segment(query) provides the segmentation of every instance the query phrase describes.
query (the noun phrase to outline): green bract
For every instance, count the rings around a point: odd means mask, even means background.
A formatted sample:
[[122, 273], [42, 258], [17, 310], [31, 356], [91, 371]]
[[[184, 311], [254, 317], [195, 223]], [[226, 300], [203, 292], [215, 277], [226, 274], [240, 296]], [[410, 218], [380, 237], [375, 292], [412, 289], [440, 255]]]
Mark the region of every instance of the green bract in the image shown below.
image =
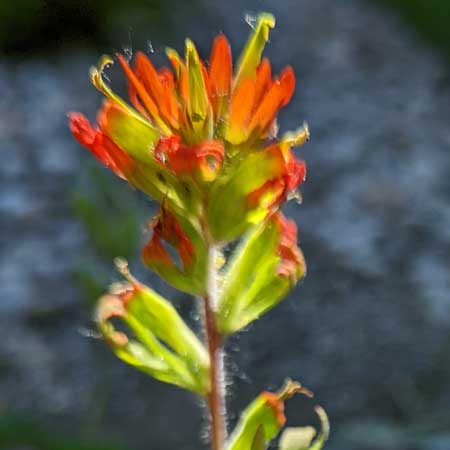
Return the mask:
[[255, 227], [245, 236], [233, 255], [228, 265], [225, 269], [223, 279], [223, 284], [218, 302], [217, 323], [219, 329], [225, 336], [241, 329], [280, 302], [292, 286], [292, 281], [296, 282], [305, 274], [305, 267], [300, 264], [294, 280], [279, 272], [279, 268], [283, 263], [279, 250], [282, 238], [282, 231], [278, 223], [270, 219], [261, 225]]
[[[120, 286], [116, 291], [101, 298], [98, 305], [96, 316], [99, 327], [105, 339], [109, 342], [117, 356], [126, 362], [160, 380], [177, 385], [202, 395], [207, 394], [209, 381], [208, 374], [209, 361], [207, 352], [201, 343], [168, 301], [149, 288], [143, 286], [132, 279], [133, 284]], [[132, 332], [134, 337], [130, 338], [123, 332], [116, 330], [112, 322], [113, 318], [120, 318]]]
[[284, 426], [286, 419], [284, 415], [284, 401], [299, 393], [309, 396], [313, 395], [308, 390], [302, 387], [299, 383], [288, 381], [279, 393], [264, 392], [257, 397], [242, 413], [235, 429], [231, 435], [225, 447], [226, 450], [255, 450], [266, 449], [271, 440], [277, 436], [281, 428]]

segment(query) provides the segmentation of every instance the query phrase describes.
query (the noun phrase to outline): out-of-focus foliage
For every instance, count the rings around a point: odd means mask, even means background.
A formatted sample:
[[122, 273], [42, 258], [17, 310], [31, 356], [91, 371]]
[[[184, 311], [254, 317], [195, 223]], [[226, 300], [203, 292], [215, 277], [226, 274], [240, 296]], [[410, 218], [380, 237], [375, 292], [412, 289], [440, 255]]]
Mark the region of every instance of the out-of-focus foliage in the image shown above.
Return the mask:
[[386, 5], [396, 10], [419, 31], [419, 33], [435, 45], [439, 47], [450, 57], [450, 2], [446, 0], [382, 0]]
[[36, 422], [25, 417], [15, 416], [4, 416], [0, 418], [0, 449], [9, 450], [13, 448], [26, 448], [30, 450], [122, 450], [125, 448], [110, 444], [110, 445], [98, 442], [91, 442], [77, 438], [48, 431]]
[[132, 257], [136, 250], [139, 240], [139, 227], [141, 221], [138, 212], [138, 207], [135, 197], [112, 181], [110, 177], [99, 168], [90, 168], [72, 196], [72, 205], [76, 216], [83, 224], [87, 232], [90, 243], [101, 257], [109, 261], [119, 255], [126, 258]]
[[[170, 1], [154, 0], [25, 0], [8, 1], [0, 1], [0, 50], [16, 53], [27, 53], [37, 50], [47, 50], [61, 47], [68, 44], [80, 46], [85, 45], [117, 45], [117, 34], [121, 40], [125, 38], [131, 23], [133, 28], [139, 30], [145, 26], [149, 29], [163, 31]], [[113, 38], [112, 30], [114, 30], [115, 38]]]
[[[140, 236], [140, 227], [143, 218], [138, 212], [138, 203], [133, 193], [128, 190], [124, 189], [101, 169], [97, 167], [89, 167], [80, 177], [71, 197], [72, 208], [75, 215], [82, 225], [87, 235], [92, 253], [99, 259], [99, 263], [105, 262], [104, 266], [110, 268], [110, 262], [114, 257], [119, 256], [131, 259], [137, 252]], [[95, 300], [103, 293], [105, 284], [109, 282], [111, 274], [106, 269], [102, 272], [98, 263], [91, 261], [91, 254], [78, 263], [74, 271], [74, 276], [86, 299]]]
[[[0, 2], [0, 50], [11, 52], [29, 52], [36, 49], [45, 50], [71, 43], [79, 45], [86, 44], [92, 45], [117, 46], [118, 39], [125, 39], [131, 23], [134, 31], [154, 29], [164, 33], [173, 0], [23, 0], [9, 1], [5, 0]], [[419, 32], [433, 43], [442, 48], [450, 58], [450, 2], [446, 0], [382, 0], [386, 5], [396, 10], [417, 28]]]

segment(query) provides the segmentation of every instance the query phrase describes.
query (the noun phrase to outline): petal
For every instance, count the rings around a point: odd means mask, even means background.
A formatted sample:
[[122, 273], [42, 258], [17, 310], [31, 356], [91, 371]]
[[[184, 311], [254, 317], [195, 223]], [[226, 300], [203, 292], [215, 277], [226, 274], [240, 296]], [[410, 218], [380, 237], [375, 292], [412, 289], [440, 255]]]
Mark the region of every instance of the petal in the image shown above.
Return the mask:
[[253, 107], [255, 95], [255, 89], [254, 80], [248, 79], [243, 81], [233, 93], [230, 108], [230, 112], [227, 131], [225, 137], [227, 141], [235, 145], [241, 143], [247, 139], [247, 134], [246, 130]]
[[178, 127], [178, 121], [176, 115], [177, 109], [173, 109], [174, 102], [176, 106], [176, 101], [173, 90], [168, 85], [163, 83], [158, 73], [151, 62], [142, 52], [138, 52], [136, 58], [136, 65], [135, 72], [137, 76], [141, 81], [146, 90], [151, 96], [154, 102], [157, 106], [160, 114], [164, 119], [172, 128], [177, 129]]
[[201, 173], [201, 178], [205, 181], [210, 181], [214, 179], [223, 162], [224, 156], [224, 145], [219, 141], [206, 141], [197, 145], [189, 146], [182, 144], [179, 136], [175, 135], [161, 138], [155, 150], [155, 156], [162, 165], [168, 167], [177, 174], [192, 174]]
[[279, 81], [274, 82], [256, 110], [252, 118], [247, 131], [250, 133], [257, 129], [261, 134], [269, 126], [274, 119], [276, 114], [281, 107], [288, 103], [295, 89], [295, 77], [292, 68], [288, 67], [282, 73]]
[[167, 114], [170, 122], [174, 129], [179, 129], [179, 124], [180, 106], [176, 96], [176, 89], [174, 77], [172, 72], [167, 68], [162, 67], [158, 72], [165, 94], [164, 94], [167, 100]]
[[69, 113], [69, 126], [75, 138], [80, 144], [89, 149], [98, 160], [113, 171], [119, 177], [125, 179], [127, 178], [126, 174], [135, 166], [130, 157], [125, 153], [107, 136], [99, 130], [94, 130], [85, 116], [79, 113]]
[[125, 58], [121, 54], [117, 54], [117, 57], [131, 85], [136, 92], [139, 98], [149, 114], [151, 118], [160, 129], [163, 134], [170, 134], [170, 130], [166, 124], [160, 116], [158, 107], [157, 106], [145, 88], [131, 68], [129, 66]]
[[209, 77], [211, 89], [211, 94], [214, 111], [217, 116], [222, 116], [225, 112], [225, 107], [231, 91], [232, 67], [232, 59], [231, 48], [226, 38], [222, 33], [214, 39], [210, 58]]
[[256, 71], [255, 94], [255, 99], [254, 103], [256, 107], [260, 104], [260, 102], [264, 95], [268, 90], [272, 82], [271, 73], [271, 66], [269, 60], [266, 58], [264, 58], [258, 66]]

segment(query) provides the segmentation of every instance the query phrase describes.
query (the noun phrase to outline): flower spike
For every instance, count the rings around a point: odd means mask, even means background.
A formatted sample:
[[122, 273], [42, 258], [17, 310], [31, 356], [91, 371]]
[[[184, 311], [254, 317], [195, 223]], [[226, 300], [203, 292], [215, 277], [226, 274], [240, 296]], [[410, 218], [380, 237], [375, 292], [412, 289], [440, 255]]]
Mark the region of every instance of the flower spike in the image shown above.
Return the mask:
[[[117, 258], [116, 266], [126, 281], [115, 285], [98, 301], [95, 318], [103, 338], [121, 360], [158, 380], [187, 389], [203, 397], [208, 405], [211, 425], [211, 441], [213, 450], [266, 450], [285, 424], [284, 402], [296, 394], [313, 395], [307, 388], [289, 380], [279, 392], [263, 392], [244, 410], [234, 432], [228, 438], [225, 414], [223, 347], [226, 337], [243, 329], [276, 306], [306, 274], [306, 263], [297, 242], [297, 225], [282, 214], [283, 205], [292, 198], [300, 198], [299, 188], [306, 178], [306, 163], [293, 152], [310, 138], [307, 124], [278, 138], [278, 113], [291, 101], [296, 85], [294, 68], [285, 66], [279, 74], [273, 73], [270, 61], [263, 53], [276, 19], [271, 14], [263, 13], [256, 18], [256, 23], [235, 65], [229, 42], [222, 33], [214, 38], [208, 62], [202, 60], [193, 41], [186, 38], [183, 56], [170, 47], [165, 51], [169, 64], [158, 68], [146, 54], [137, 51], [132, 59], [118, 53], [115, 59], [126, 77], [129, 103], [114, 92], [104, 72], [115, 61], [106, 55], [90, 71], [91, 83], [106, 97], [93, 125], [80, 113], [69, 113], [69, 126], [76, 140], [121, 179], [138, 189], [157, 203], [160, 212], [150, 221], [150, 235], [141, 253], [144, 264], [173, 287], [198, 298], [205, 340], [204, 345], [189, 328], [169, 301], [130, 275], [126, 261]], [[328, 436], [328, 423], [324, 410], [317, 410], [323, 429], [318, 435], [312, 427], [290, 428], [282, 435], [279, 450], [320, 450]]]

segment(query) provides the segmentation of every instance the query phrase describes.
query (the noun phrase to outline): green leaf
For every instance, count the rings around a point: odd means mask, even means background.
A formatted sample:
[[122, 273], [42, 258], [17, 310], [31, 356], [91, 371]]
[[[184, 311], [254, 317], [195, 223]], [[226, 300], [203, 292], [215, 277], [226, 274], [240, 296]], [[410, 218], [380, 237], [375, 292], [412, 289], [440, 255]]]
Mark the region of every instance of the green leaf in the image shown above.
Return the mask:
[[286, 420], [284, 414], [284, 402], [296, 394], [304, 394], [308, 396], [312, 395], [310, 391], [300, 385], [299, 383], [288, 380], [281, 390], [277, 393], [265, 392], [261, 394], [244, 410], [236, 427], [230, 436], [225, 446], [225, 450], [258, 450], [265, 449], [269, 442], [276, 436]]
[[[100, 331], [120, 359], [159, 380], [179, 386], [205, 396], [209, 389], [209, 359], [206, 349], [168, 301], [149, 288], [138, 283], [129, 273], [123, 261], [119, 261], [118, 267], [131, 284], [117, 286], [113, 292], [102, 297], [99, 301], [96, 314], [96, 318]], [[132, 332], [134, 336], [130, 338], [125, 332], [116, 329], [112, 322], [113, 318], [121, 319]]]
[[234, 83], [234, 88], [245, 79], [254, 77], [256, 73], [256, 69], [260, 61], [265, 45], [269, 38], [269, 30], [275, 26], [275, 20], [274, 16], [268, 13], [262, 13], [258, 16], [258, 20], [254, 31], [249, 38], [238, 60]]
[[272, 408], [268, 403], [266, 396], [265, 398], [266, 393], [263, 393], [254, 400], [243, 412], [237, 426], [230, 437], [225, 450], [249, 450], [256, 444], [261, 448], [265, 448], [266, 444], [277, 435], [282, 425], [279, 422]]
[[67, 435], [62, 433], [59, 426], [49, 428], [36, 419], [36, 415], [32, 416], [13, 414], [8, 413], [0, 415], [0, 449], [7, 450], [17, 449], [40, 450], [124, 450], [124, 447], [120, 446], [116, 443], [113, 444], [111, 438], [108, 439], [109, 443], [82, 439], [75, 435]]
[[223, 286], [218, 301], [217, 322], [220, 332], [225, 335], [231, 334], [241, 329], [278, 304], [291, 288], [294, 282], [304, 275], [304, 267], [299, 267], [299, 271], [294, 280], [282, 274], [278, 270], [283, 261], [279, 253], [279, 249], [283, 236], [283, 231], [278, 220], [269, 220], [254, 228], [244, 237], [232, 256], [223, 276]]
[[329, 421], [325, 411], [321, 406], [316, 406], [315, 411], [319, 418], [321, 425], [321, 430], [318, 436], [316, 437], [317, 431], [312, 426], [286, 428], [281, 436], [280, 441], [279, 450], [321, 450], [329, 436]]
[[108, 261], [118, 255], [128, 258], [136, 254], [140, 236], [138, 231], [141, 218], [138, 212], [138, 203], [133, 195], [128, 190], [124, 190], [119, 181], [108, 176], [105, 171], [96, 166], [84, 170], [71, 193], [71, 205], [74, 213], [84, 227], [92, 247], [100, 257]]

